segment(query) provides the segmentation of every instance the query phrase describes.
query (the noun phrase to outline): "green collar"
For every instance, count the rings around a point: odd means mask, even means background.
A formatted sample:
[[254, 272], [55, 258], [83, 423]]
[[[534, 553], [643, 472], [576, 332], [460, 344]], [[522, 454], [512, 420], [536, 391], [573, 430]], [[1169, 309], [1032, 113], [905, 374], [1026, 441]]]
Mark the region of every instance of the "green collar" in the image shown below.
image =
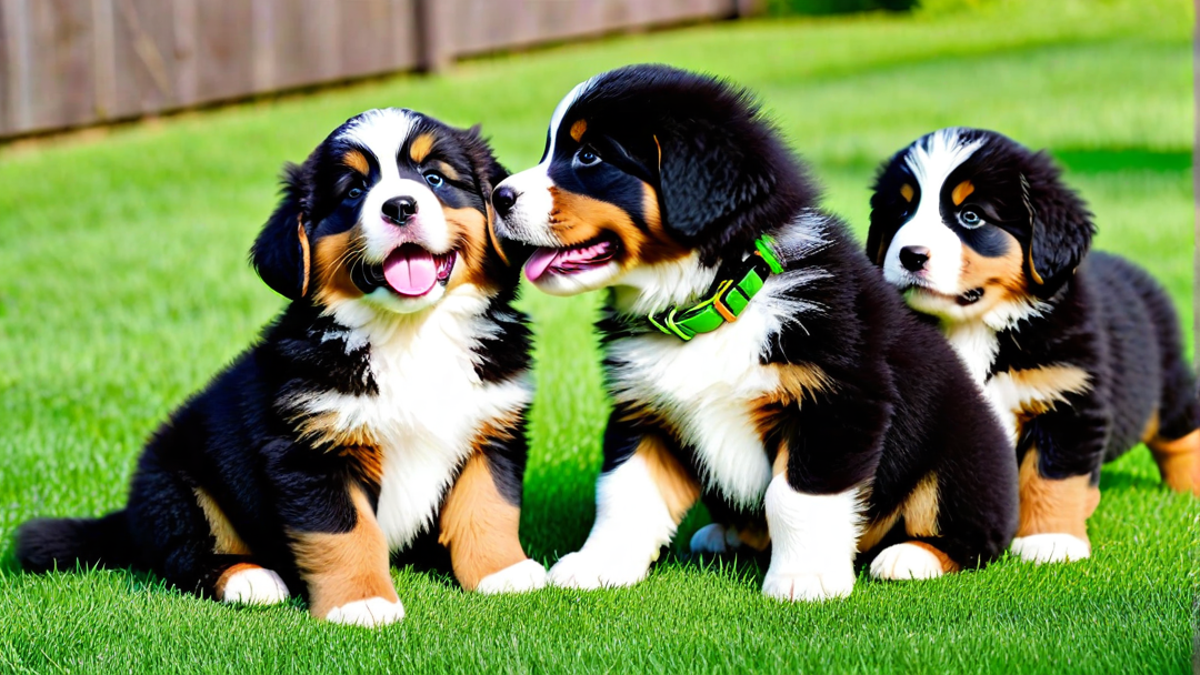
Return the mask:
[[647, 316], [648, 322], [662, 333], [675, 336], [686, 342], [698, 334], [712, 332], [727, 322], [734, 322], [751, 300], [761, 289], [770, 275], [782, 273], [783, 267], [771, 249], [772, 239], [764, 234], [755, 241], [755, 252], [744, 261], [734, 267], [733, 274], [717, 283], [709, 298], [688, 308], [673, 307]]

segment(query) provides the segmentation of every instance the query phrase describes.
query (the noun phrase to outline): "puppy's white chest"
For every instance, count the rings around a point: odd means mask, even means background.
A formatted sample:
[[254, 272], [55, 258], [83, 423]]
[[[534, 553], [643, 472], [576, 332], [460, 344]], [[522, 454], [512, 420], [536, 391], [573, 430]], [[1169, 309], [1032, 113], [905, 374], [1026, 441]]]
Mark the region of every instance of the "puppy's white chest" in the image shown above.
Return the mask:
[[371, 371], [379, 393], [365, 396], [325, 395], [317, 403], [336, 415], [337, 425], [346, 432], [360, 431], [377, 442], [382, 456], [382, 474], [376, 518], [392, 550], [403, 548], [432, 524], [443, 496], [457, 470], [472, 451], [474, 438], [486, 421], [516, 414], [530, 402], [531, 394], [523, 380], [498, 383], [482, 382], [475, 371], [470, 344], [432, 326], [381, 344], [372, 344]]
[[771, 469], [760, 433], [752, 422], [753, 400], [778, 387], [778, 376], [773, 369], [761, 365], [758, 358], [768, 332], [768, 317], [750, 308], [737, 321], [685, 343], [672, 336], [653, 334], [619, 340], [609, 345], [609, 355], [615, 364], [610, 373], [614, 398], [618, 403], [647, 404], [677, 430], [684, 442], [694, 449], [704, 470], [706, 486], [718, 489], [727, 499], [746, 507], [759, 505], [771, 477]]

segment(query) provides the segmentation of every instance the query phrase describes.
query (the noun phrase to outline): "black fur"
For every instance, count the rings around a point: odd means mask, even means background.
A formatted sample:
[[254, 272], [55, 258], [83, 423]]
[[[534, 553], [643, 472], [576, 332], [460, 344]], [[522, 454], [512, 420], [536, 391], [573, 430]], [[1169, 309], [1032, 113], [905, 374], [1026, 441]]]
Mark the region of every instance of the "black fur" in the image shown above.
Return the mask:
[[[352, 328], [340, 323], [316, 295], [317, 278], [309, 276], [307, 294], [302, 294], [306, 266], [297, 228], [302, 225], [312, 248], [325, 236], [346, 231], [360, 220], [360, 203], [343, 196], [349, 181], [357, 180], [339, 158], [349, 141], [341, 134], [357, 117], [333, 132], [301, 166], [288, 166], [282, 200], [253, 245], [252, 263], [267, 284], [292, 300], [258, 340], [159, 427], [140, 457], [125, 509], [96, 520], [35, 520], [20, 528], [16, 555], [26, 570], [41, 571], [85, 565], [126, 566], [153, 571], [184, 591], [212, 595], [217, 577], [234, 563], [249, 561], [277, 572], [292, 591], [306, 592], [292, 546], [294, 533], [342, 533], [355, 527], [357, 516], [348, 487], [357, 485], [376, 506], [382, 488], [366, 457], [354, 449], [316, 439], [300, 431], [309, 414], [297, 398], [334, 393], [371, 400], [381, 391], [370, 363], [375, 346], [368, 341], [350, 344]], [[525, 316], [515, 309], [517, 274], [489, 251], [483, 274], [496, 285], [485, 311], [470, 319], [488, 327], [461, 360], [473, 362], [483, 382], [511, 382], [524, 378], [530, 366], [530, 335]], [[486, 216], [491, 187], [507, 175], [476, 130], [461, 131], [409, 111], [417, 120], [412, 134], [437, 131], [439, 157], [457, 170], [463, 184], [437, 194], [445, 208], [474, 207]], [[524, 409], [516, 411], [516, 425], [503, 420], [483, 420], [498, 425], [500, 434], [484, 440], [479, 449], [488, 460], [498, 488], [506, 499], [519, 506], [526, 451]], [[215, 538], [195, 493], [200, 488], [209, 495], [253, 554], [248, 557], [214, 553]]]

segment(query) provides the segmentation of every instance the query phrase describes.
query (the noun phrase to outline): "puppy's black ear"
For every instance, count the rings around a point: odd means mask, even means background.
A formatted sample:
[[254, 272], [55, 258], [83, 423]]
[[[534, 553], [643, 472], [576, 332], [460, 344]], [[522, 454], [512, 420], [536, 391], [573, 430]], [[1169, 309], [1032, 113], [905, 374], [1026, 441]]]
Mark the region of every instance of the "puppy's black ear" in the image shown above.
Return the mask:
[[1025, 207], [1029, 214], [1029, 233], [1026, 245], [1026, 271], [1034, 293], [1042, 299], [1052, 297], [1073, 275], [1089, 249], [1095, 232], [1092, 215], [1078, 195], [1061, 183], [1059, 170], [1045, 153], [1040, 152], [1033, 156], [1020, 177]]
[[717, 250], [731, 242], [748, 243], [766, 226], [781, 225], [817, 197], [802, 167], [777, 134], [773, 125], [765, 119], [749, 93], [712, 78], [685, 74], [675, 81], [669, 99], [661, 104], [665, 113], [653, 130], [658, 156], [660, 208], [665, 226], [686, 243], [700, 246], [703, 258], [711, 258]]
[[264, 282], [275, 291], [292, 300], [304, 297], [308, 292], [311, 257], [308, 235], [306, 228], [308, 196], [311, 172], [307, 167], [288, 163], [285, 167], [282, 199], [256, 239], [250, 253], [251, 263]]
[[470, 158], [486, 213], [488, 242], [499, 258], [510, 267], [520, 267], [533, 249], [515, 242], [501, 242], [495, 231], [495, 212], [491, 202], [491, 194], [495, 187], [510, 175], [508, 170], [496, 159], [488, 141], [481, 135], [481, 126], [477, 124], [462, 133], [461, 141]]

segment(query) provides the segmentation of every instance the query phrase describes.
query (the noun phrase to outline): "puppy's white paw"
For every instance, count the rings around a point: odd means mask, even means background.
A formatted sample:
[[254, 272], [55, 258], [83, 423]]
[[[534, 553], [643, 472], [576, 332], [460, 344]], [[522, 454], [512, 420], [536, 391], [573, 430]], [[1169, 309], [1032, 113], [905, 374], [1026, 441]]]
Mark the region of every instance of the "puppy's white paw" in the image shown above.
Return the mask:
[[518, 593], [541, 589], [547, 584], [547, 572], [541, 564], [531, 559], [525, 559], [508, 567], [489, 575], [481, 580], [475, 590], [483, 594]]
[[393, 602], [380, 597], [374, 597], [363, 600], [354, 601], [333, 609], [325, 616], [326, 620], [336, 623], [371, 628], [385, 626], [401, 620], [405, 614], [402, 604], [398, 601]]
[[742, 543], [735, 528], [716, 523], [711, 523], [696, 531], [690, 541], [690, 549], [693, 554], [705, 554], [714, 555], [723, 554], [734, 551], [741, 547]]
[[647, 575], [649, 563], [640, 564], [609, 557], [599, 553], [584, 550], [564, 556], [549, 571], [549, 582], [557, 587], [591, 590], [603, 587], [621, 587], [633, 585], [643, 580]]
[[817, 573], [813, 572], [801, 573], [780, 573], [769, 570], [764, 580], [763, 592], [766, 596], [785, 601], [820, 601], [849, 596], [853, 589], [855, 578], [852, 566], [848, 565], [844, 571]]
[[255, 605], [271, 605], [283, 602], [289, 597], [289, 591], [280, 577], [274, 571], [260, 567], [247, 565], [237, 569], [231, 569], [221, 585], [219, 598], [222, 602]]
[[943, 576], [945, 572], [940, 559], [925, 547], [906, 542], [891, 546], [885, 549], [875, 558], [870, 567], [871, 576], [878, 579], [889, 580], [931, 579]]
[[1080, 561], [1089, 558], [1091, 550], [1088, 543], [1072, 535], [1053, 533], [1044, 533], [1015, 538], [1011, 545], [1011, 551], [1025, 561], [1037, 563]]

